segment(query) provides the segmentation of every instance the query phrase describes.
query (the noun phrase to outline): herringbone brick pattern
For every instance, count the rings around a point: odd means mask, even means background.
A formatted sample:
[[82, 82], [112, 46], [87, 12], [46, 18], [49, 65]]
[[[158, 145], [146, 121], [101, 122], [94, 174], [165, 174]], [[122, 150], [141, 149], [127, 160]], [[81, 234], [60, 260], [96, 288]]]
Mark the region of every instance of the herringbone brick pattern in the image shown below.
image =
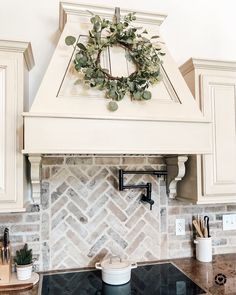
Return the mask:
[[[34, 265], [37, 270], [47, 270], [61, 268], [71, 268], [80, 266], [93, 265], [97, 261], [110, 253], [118, 254], [136, 261], [145, 260], [164, 259], [193, 256], [194, 245], [191, 225], [193, 216], [198, 214], [202, 216], [206, 215], [210, 216], [211, 233], [213, 240], [213, 254], [231, 253], [235, 251], [236, 242], [235, 233], [231, 231], [226, 232], [222, 231], [222, 214], [236, 213], [236, 206], [231, 204], [205, 205], [195, 205], [174, 200], [167, 200], [165, 182], [148, 176], [130, 176], [127, 181], [136, 183], [151, 181], [153, 185], [153, 197], [156, 201], [151, 212], [148, 205], [139, 204], [141, 190], [131, 190], [120, 193], [117, 189], [118, 181], [117, 174], [119, 168], [134, 170], [141, 169], [160, 169], [165, 167], [163, 158], [155, 156], [115, 156], [77, 155], [53, 155], [44, 157], [43, 161], [40, 212], [37, 206], [29, 205], [26, 213], [0, 214], [0, 234], [2, 235], [5, 227], [9, 228], [13, 254], [27, 242], [32, 249], [36, 260]], [[186, 236], [176, 236], [175, 229], [176, 218], [184, 218], [186, 223]]]
[[[141, 183], [152, 182], [153, 186], [153, 197], [155, 204], [150, 212], [149, 205], [140, 203], [141, 190], [130, 190], [119, 192], [117, 188], [118, 184], [118, 166], [88, 165], [67, 165], [59, 167], [49, 180], [50, 184], [50, 220], [49, 224], [50, 232], [51, 258], [51, 267], [54, 269], [77, 267], [88, 265], [94, 265], [94, 262], [111, 253], [115, 255], [120, 255], [136, 261], [146, 260], [150, 257], [156, 259], [160, 258], [159, 190], [158, 180], [154, 177], [150, 176], [136, 175], [127, 177], [126, 182], [133, 183]], [[141, 166], [130, 166], [125, 169], [157, 169], [153, 166], [145, 167]]]

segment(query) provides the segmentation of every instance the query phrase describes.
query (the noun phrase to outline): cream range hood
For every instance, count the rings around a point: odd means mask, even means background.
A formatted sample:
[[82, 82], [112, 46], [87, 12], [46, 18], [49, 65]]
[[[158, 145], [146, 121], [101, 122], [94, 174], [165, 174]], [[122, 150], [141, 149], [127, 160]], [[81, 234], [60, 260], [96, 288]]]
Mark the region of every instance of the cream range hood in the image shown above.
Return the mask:
[[[206, 120], [198, 107], [177, 66], [169, 54], [162, 39], [165, 54], [163, 58], [162, 81], [151, 89], [153, 98], [149, 101], [133, 102], [128, 97], [119, 102], [119, 109], [115, 112], [110, 112], [106, 106], [108, 102], [100, 91], [86, 88], [82, 85], [77, 83], [77, 78], [71, 66], [71, 61], [74, 53], [73, 48], [65, 45], [65, 37], [69, 35], [77, 36], [82, 41], [86, 36], [90, 27], [91, 12], [105, 18], [113, 19], [114, 7], [101, 7], [84, 4], [60, 3], [60, 24], [61, 36], [30, 111], [24, 114], [24, 153], [29, 155], [32, 166], [37, 165], [41, 154], [160, 154], [176, 155], [191, 154], [203, 154], [211, 152], [210, 135], [210, 122]], [[144, 12], [136, 12], [136, 25], [145, 28], [149, 32], [150, 36], [159, 34], [159, 28], [167, 15]], [[127, 68], [127, 61], [120, 59], [120, 54], [111, 51], [104, 55], [103, 63], [110, 68], [118, 70], [122, 68]], [[121, 17], [132, 11], [121, 10]], [[32, 175], [38, 175], [38, 170]]]

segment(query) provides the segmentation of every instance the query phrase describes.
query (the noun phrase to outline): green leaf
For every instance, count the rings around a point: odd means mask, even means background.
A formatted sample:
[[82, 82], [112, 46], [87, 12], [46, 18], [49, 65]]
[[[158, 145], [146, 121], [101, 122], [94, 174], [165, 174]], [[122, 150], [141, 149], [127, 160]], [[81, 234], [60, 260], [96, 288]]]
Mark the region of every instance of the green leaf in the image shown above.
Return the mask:
[[107, 109], [108, 107], [108, 110], [113, 112], [117, 110], [118, 108], [118, 104], [114, 101], [110, 101], [108, 104]]
[[101, 22], [101, 19], [99, 15], [95, 15], [95, 18], [96, 22]]
[[76, 42], [76, 38], [73, 36], [68, 36], [65, 38], [65, 42], [67, 46], [71, 46], [72, 45]]
[[78, 71], [82, 70], [81, 69], [81, 64], [79, 63], [78, 62], [75, 66], [75, 70]]
[[88, 49], [81, 43], [77, 43], [77, 45], [81, 50], [86, 51]]
[[134, 91], [135, 87], [135, 83], [133, 82], [129, 82], [127, 83], [129, 87], [129, 91], [132, 92]]
[[142, 98], [143, 96], [143, 99], [147, 100], [151, 99], [152, 95], [150, 91], [145, 90], [143, 93]]
[[142, 98], [142, 92], [138, 91], [133, 93], [133, 98], [136, 100], [141, 100]]
[[110, 97], [112, 99], [117, 100], [118, 96], [116, 91], [114, 88], [112, 89], [108, 92], [108, 97]]
[[95, 17], [92, 17], [90, 20], [91, 23], [94, 24], [96, 20]]
[[123, 28], [123, 24], [122, 23], [118, 23], [117, 25], [117, 29], [120, 30], [124, 29]]
[[98, 32], [99, 31], [101, 27], [99, 22], [96, 22], [93, 27], [96, 32]]

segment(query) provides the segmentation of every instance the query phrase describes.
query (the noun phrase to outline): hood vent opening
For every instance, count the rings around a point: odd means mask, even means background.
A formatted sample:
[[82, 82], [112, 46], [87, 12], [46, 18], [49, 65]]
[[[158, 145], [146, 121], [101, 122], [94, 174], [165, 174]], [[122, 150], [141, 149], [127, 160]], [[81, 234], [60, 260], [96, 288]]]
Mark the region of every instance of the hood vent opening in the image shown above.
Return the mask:
[[[125, 184], [124, 177], [125, 174], [143, 174], [154, 175], [158, 177], [163, 177], [163, 179], [166, 183], [166, 188], [167, 196], [172, 199], [176, 198], [177, 192], [177, 183], [184, 177], [185, 173], [185, 163], [189, 158], [186, 156], [165, 156], [166, 169], [158, 170], [138, 170], [126, 171], [120, 168], [118, 172], [119, 176], [119, 185], [117, 189], [121, 191], [128, 189], [139, 189], [141, 188], [146, 190], [146, 194], [142, 194], [141, 202], [150, 204], [150, 210], [152, 210], [152, 206], [154, 203], [151, 197], [152, 188], [151, 183], [141, 184]], [[42, 158], [43, 155], [30, 155], [28, 158], [30, 163], [31, 173], [31, 194], [33, 203], [38, 210], [41, 203], [41, 192]], [[83, 157], [85, 155], [80, 155]]]

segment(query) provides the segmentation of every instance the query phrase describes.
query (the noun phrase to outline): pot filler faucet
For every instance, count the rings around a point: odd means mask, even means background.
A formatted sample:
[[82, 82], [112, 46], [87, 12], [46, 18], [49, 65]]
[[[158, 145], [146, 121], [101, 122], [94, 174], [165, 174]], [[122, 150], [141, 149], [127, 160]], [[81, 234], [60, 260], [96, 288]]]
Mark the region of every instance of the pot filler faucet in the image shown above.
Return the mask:
[[122, 191], [126, 189], [146, 189], [146, 194], [142, 194], [141, 197], [141, 202], [146, 202], [150, 204], [150, 210], [152, 210], [152, 207], [154, 203], [154, 199], [153, 201], [151, 197], [152, 188], [152, 184], [149, 182], [145, 184], [139, 184], [135, 185], [131, 184], [125, 185], [124, 182], [124, 175], [127, 174], [141, 174], [156, 175], [159, 179], [159, 177], [164, 176], [164, 178], [167, 174], [167, 171], [165, 170], [161, 170], [141, 171], [125, 171], [121, 169], [119, 171], [119, 190]]

